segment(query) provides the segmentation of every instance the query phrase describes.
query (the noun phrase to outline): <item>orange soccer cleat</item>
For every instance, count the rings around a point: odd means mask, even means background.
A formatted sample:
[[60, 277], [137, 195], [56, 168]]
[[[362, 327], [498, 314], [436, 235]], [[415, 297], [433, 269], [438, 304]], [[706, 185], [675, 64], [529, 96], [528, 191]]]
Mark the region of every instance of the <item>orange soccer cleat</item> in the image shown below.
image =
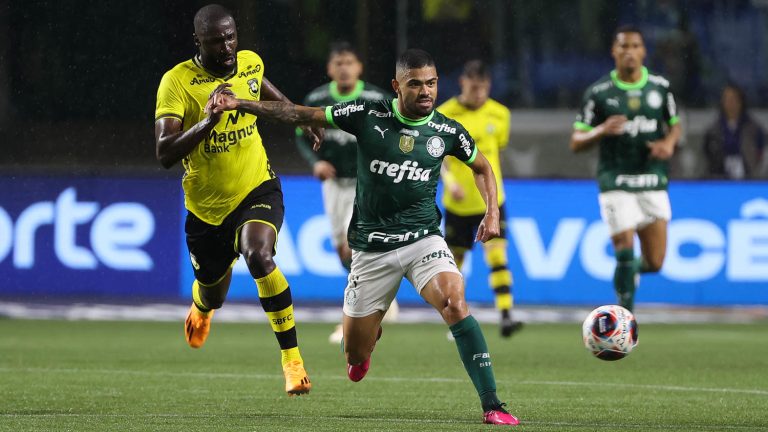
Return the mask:
[[283, 368], [286, 384], [285, 389], [289, 396], [292, 396], [306, 394], [311, 390], [311, 383], [307, 373], [301, 360], [294, 360], [287, 363], [283, 366]]
[[210, 331], [211, 320], [214, 312], [213, 310], [206, 313], [200, 311], [193, 302], [185, 321], [185, 338], [190, 347], [195, 348], [201, 347], [205, 342]]

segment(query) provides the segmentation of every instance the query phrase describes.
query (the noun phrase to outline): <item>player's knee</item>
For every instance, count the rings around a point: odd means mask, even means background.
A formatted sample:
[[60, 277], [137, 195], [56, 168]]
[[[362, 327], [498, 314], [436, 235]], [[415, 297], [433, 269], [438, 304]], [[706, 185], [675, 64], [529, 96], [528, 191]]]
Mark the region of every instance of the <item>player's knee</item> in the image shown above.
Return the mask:
[[663, 265], [664, 257], [662, 256], [655, 256], [646, 259], [645, 270], [650, 273], [655, 273], [660, 271]]
[[258, 247], [243, 252], [243, 256], [250, 271], [251, 275], [255, 278], [261, 278], [269, 274], [276, 267], [273, 258], [273, 254], [271, 248], [265, 247]]

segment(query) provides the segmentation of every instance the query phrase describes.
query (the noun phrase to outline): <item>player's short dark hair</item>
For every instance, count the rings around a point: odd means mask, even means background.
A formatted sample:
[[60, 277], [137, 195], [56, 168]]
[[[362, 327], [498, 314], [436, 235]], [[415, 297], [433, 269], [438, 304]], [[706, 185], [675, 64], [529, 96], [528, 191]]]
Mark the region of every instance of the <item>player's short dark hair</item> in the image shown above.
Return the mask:
[[487, 64], [483, 61], [478, 59], [474, 59], [469, 61], [465, 63], [463, 68], [462, 75], [464, 77], [472, 79], [491, 79], [491, 72]]
[[431, 55], [425, 51], [420, 49], [406, 49], [398, 58], [396, 65], [396, 73], [410, 69], [417, 69], [435, 65], [434, 61]]
[[354, 55], [359, 61], [360, 56], [357, 50], [347, 41], [336, 41], [330, 44], [329, 51], [328, 59], [330, 62], [330, 59], [337, 55], [348, 53]]
[[194, 16], [194, 24], [195, 32], [204, 33], [209, 25], [217, 22], [223, 19], [230, 18], [234, 20], [232, 13], [226, 8], [218, 4], [210, 4], [199, 9]]
[[643, 34], [639, 27], [633, 24], [625, 24], [618, 27], [614, 32], [612, 41], [615, 41], [620, 33], [634, 33], [639, 34], [642, 39], [644, 40]]

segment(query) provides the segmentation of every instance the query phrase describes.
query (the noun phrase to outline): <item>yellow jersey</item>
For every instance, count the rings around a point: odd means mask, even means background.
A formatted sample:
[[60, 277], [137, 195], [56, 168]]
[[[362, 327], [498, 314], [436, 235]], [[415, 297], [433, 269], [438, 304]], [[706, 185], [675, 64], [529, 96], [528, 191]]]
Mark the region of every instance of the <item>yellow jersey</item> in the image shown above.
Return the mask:
[[[466, 128], [475, 141], [478, 149], [488, 160], [492, 167], [496, 179], [499, 206], [504, 203], [505, 197], [502, 181], [500, 158], [500, 150], [506, 147], [509, 136], [511, 115], [508, 108], [489, 98], [482, 106], [475, 110], [471, 110], [459, 103], [455, 96], [437, 108], [442, 114], [459, 122]], [[448, 172], [443, 177], [445, 187], [443, 193], [442, 201], [445, 208], [451, 212], [460, 216], [466, 216], [483, 214], [486, 210], [485, 203], [475, 184], [473, 172], [468, 166], [452, 157], [447, 157], [443, 160]], [[455, 200], [451, 195], [449, 187], [454, 181], [464, 190], [464, 198], [460, 201]]]
[[[224, 112], [220, 120], [203, 141], [182, 160], [185, 172], [182, 182], [185, 195], [185, 207], [206, 223], [218, 226], [227, 215], [233, 211], [248, 193], [265, 181], [274, 178], [256, 123], [256, 116], [238, 111]], [[206, 117], [204, 109], [210, 94], [220, 83], [232, 83], [231, 90], [241, 99], [259, 100], [264, 70], [264, 65], [260, 56], [251, 51], [244, 50], [237, 53], [237, 67], [233, 73], [224, 77], [217, 77], [208, 72], [196, 58], [180, 63], [164, 74], [158, 89], [155, 120], [171, 117], [181, 120], [183, 130], [187, 130]]]

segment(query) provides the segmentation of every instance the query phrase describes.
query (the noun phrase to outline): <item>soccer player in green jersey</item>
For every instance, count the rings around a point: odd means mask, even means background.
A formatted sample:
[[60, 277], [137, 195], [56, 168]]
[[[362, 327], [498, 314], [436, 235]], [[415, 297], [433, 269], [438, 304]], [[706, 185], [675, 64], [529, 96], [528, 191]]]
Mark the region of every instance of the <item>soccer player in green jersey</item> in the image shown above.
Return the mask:
[[340, 128], [357, 137], [357, 182], [355, 203], [348, 238], [353, 251], [351, 271], [345, 292], [344, 313], [344, 345], [349, 379], [360, 381], [369, 370], [371, 354], [381, 331], [381, 321], [403, 278], [407, 278], [427, 302], [437, 309], [452, 331], [463, 364], [480, 397], [484, 423], [511, 425], [518, 424], [518, 420], [506, 411], [497, 396], [490, 354], [479, 324], [470, 313], [465, 300], [463, 278], [440, 231], [440, 212], [434, 200], [443, 157], [451, 155], [470, 166], [486, 203], [486, 212], [478, 228], [475, 240], [484, 242], [499, 236], [499, 214], [494, 173], [488, 161], [477, 149], [471, 136], [459, 123], [434, 110], [438, 77], [434, 62], [429, 54], [421, 50], [409, 49], [399, 57], [392, 85], [398, 98], [391, 100], [346, 102], [323, 108], [298, 106], [279, 102], [260, 102], [238, 99], [223, 93], [214, 95], [213, 111], [238, 110], [295, 124]]
[[[352, 253], [347, 240], [347, 233], [352, 214], [355, 195], [357, 146], [355, 136], [342, 130], [333, 128], [326, 130], [322, 148], [317, 152], [313, 151], [311, 142], [306, 138], [301, 129], [297, 129], [297, 145], [300, 153], [312, 168], [314, 176], [322, 181], [322, 193], [325, 213], [331, 225], [331, 241], [345, 269], [350, 270]], [[337, 103], [358, 100], [369, 101], [386, 99], [389, 95], [383, 90], [369, 83], [360, 80], [363, 70], [363, 66], [356, 51], [348, 42], [336, 42], [331, 46], [327, 66], [327, 74], [333, 80], [314, 89], [304, 99], [304, 105], [323, 107]], [[343, 336], [342, 324], [338, 324], [328, 339], [332, 343], [339, 343]], [[384, 319], [388, 321], [396, 321], [399, 307], [394, 300]]]
[[[597, 177], [600, 190], [599, 201], [602, 218], [609, 227], [617, 263], [614, 278], [614, 285], [620, 304], [631, 311], [634, 306], [634, 297], [640, 273], [657, 272], [661, 269], [665, 256], [667, 239], [667, 224], [671, 217], [671, 208], [667, 192], [668, 182], [668, 161], [672, 156], [681, 132], [675, 101], [667, 80], [648, 71], [642, 64], [646, 54], [642, 33], [634, 26], [622, 26], [615, 33], [612, 48], [615, 70], [589, 87], [585, 93], [582, 108], [574, 125], [570, 146], [576, 153], [599, 143], [599, 159]], [[635, 233], [639, 237], [642, 256], [637, 260], [634, 255], [634, 243]]]
[[[312, 388], [298, 347], [290, 286], [273, 259], [278, 232], [283, 221], [283, 198], [279, 180], [271, 169], [253, 115], [239, 112], [227, 115], [211, 112], [213, 95], [220, 91], [252, 100], [288, 100], [265, 78], [263, 60], [254, 52], [246, 50], [237, 51], [237, 30], [232, 14], [219, 5], [208, 5], [197, 11], [194, 20], [194, 40], [199, 51], [195, 57], [177, 65], [163, 76], [158, 90], [155, 126], [156, 154], [162, 165], [168, 169], [181, 160], [185, 170], [183, 184], [187, 214], [185, 232], [195, 279], [192, 288], [193, 303], [185, 322], [185, 338], [191, 347], [199, 349], [207, 339], [214, 311], [223, 305], [232, 276], [232, 268], [241, 253], [256, 283], [261, 304], [269, 319], [281, 350], [281, 361], [286, 382], [285, 390], [290, 395], [305, 394]], [[217, 88], [225, 82], [229, 87]]]

